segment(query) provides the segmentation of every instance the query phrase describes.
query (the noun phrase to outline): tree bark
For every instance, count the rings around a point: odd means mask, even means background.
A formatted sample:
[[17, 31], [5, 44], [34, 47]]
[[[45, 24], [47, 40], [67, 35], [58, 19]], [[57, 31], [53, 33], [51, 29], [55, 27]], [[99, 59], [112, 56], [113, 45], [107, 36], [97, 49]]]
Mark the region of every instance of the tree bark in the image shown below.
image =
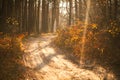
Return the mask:
[[49, 2], [48, 4], [46, 0], [42, 0], [42, 28], [41, 29], [43, 33], [47, 33], [48, 31], [48, 16], [49, 6]]

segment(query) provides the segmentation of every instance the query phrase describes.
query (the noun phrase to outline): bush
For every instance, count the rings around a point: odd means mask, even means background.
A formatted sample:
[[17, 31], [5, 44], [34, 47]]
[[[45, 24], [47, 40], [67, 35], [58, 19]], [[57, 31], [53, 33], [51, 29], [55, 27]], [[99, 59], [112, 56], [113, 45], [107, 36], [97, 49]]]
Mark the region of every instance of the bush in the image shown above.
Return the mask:
[[24, 73], [25, 75], [26, 70], [25, 72], [25, 66], [23, 65], [23, 61], [22, 57], [23, 59], [22, 55], [23, 57], [22, 44], [22, 39], [24, 38], [23, 34], [11, 36], [7, 34], [6, 34], [1, 38], [0, 39], [0, 60], [1, 64], [0, 69], [0, 80], [24, 80], [25, 78]]
[[107, 28], [102, 28], [98, 26], [100, 25], [94, 24], [88, 24], [87, 26], [86, 37], [84, 37], [84, 41], [81, 40], [83, 40], [84, 24], [83, 24], [80, 22], [79, 21], [76, 25], [68, 27], [64, 29], [59, 30], [57, 31], [58, 35], [56, 39], [55, 40], [56, 45], [62, 48], [64, 48], [76, 55], [76, 56], [81, 57], [81, 53], [83, 41], [85, 43], [84, 54], [85, 56], [83, 57], [87, 60], [93, 60], [97, 62], [98, 63], [102, 63], [109, 64], [118, 63], [120, 60], [118, 56], [120, 56], [120, 48], [119, 50], [120, 45], [119, 41], [120, 37], [120, 28], [118, 27], [114, 27], [114, 26]]

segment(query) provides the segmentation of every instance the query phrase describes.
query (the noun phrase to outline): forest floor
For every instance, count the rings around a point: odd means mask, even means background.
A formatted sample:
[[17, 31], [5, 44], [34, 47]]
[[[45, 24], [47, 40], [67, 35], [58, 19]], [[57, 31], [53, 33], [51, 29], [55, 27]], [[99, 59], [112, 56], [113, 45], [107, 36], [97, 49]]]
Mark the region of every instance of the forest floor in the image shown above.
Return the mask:
[[68, 53], [57, 47], [52, 43], [54, 43], [53, 41], [56, 36], [57, 35], [51, 34], [42, 34], [44, 35], [34, 37], [30, 37], [26, 39], [25, 38], [24, 45], [24, 49], [25, 47], [24, 53], [25, 51], [24, 58], [24, 64], [28, 69], [29, 67], [30, 74], [28, 71], [28, 76], [26, 76], [26, 80], [115, 80], [113, 74], [108, 72], [108, 71], [103, 68], [99, 66], [92, 65], [88, 65], [83, 67], [82, 68], [80, 64], [79, 66], [79, 59], [77, 59], [74, 55], [70, 55], [70, 53]]

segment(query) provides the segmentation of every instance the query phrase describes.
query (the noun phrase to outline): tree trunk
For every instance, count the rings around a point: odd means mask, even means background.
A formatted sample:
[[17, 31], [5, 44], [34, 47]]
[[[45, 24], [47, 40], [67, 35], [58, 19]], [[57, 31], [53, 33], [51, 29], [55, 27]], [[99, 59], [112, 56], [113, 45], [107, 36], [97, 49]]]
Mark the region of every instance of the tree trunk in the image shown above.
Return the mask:
[[37, 18], [36, 21], [37, 19], [36, 24], [36, 30], [38, 35], [40, 32], [40, 6], [41, 0], [38, 0], [38, 5], [36, 17]]
[[47, 33], [48, 31], [48, 13], [49, 7], [49, 3], [46, 2], [46, 0], [42, 0], [42, 25], [41, 29], [43, 33]]
[[72, 0], [69, 0], [69, 25], [71, 25], [72, 21]]
[[29, 4], [28, 13], [29, 11], [28, 16], [28, 21], [29, 19], [28, 26], [29, 24], [28, 31], [29, 36], [30, 34], [33, 30], [34, 24], [34, 17], [33, 19], [34, 15], [34, 11], [33, 13], [34, 9], [34, 0], [29, 0]]

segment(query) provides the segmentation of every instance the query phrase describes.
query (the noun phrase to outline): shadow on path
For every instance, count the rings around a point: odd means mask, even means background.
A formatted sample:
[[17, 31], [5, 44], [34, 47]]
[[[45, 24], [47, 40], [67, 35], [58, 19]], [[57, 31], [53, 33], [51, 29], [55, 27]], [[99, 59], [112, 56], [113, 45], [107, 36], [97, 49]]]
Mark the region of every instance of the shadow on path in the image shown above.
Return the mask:
[[38, 70], [42, 69], [42, 68], [50, 63], [52, 58], [56, 56], [58, 54], [51, 54], [45, 57], [43, 52], [42, 58], [43, 62], [41, 64], [37, 64], [39, 65], [35, 67], [34, 70]]

